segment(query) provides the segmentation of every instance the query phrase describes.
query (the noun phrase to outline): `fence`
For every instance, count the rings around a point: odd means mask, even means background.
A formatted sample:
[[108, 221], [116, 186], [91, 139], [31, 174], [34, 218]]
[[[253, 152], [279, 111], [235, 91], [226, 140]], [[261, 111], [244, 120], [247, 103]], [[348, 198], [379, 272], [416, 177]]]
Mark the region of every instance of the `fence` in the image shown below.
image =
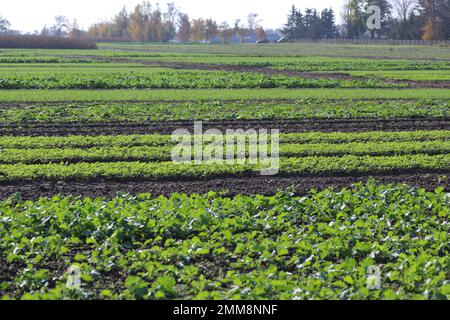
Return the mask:
[[435, 41], [413, 40], [404, 40], [382, 39], [354, 39], [338, 38], [333, 39], [329, 39], [307, 40], [308, 39], [296, 40], [293, 42], [298, 43], [312, 43], [335, 44], [354, 44], [377, 45], [401, 45], [399, 46], [405, 45], [416, 46], [437, 45], [450, 46], [450, 40]]

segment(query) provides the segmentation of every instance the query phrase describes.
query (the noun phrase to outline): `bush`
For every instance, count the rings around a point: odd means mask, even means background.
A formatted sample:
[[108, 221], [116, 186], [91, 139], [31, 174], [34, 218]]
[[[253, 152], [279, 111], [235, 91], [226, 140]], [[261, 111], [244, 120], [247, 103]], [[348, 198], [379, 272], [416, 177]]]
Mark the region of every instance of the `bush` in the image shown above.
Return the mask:
[[97, 49], [96, 44], [90, 41], [84, 39], [66, 38], [57, 37], [37, 36], [9, 35], [0, 35], [0, 48], [19, 48], [52, 49]]

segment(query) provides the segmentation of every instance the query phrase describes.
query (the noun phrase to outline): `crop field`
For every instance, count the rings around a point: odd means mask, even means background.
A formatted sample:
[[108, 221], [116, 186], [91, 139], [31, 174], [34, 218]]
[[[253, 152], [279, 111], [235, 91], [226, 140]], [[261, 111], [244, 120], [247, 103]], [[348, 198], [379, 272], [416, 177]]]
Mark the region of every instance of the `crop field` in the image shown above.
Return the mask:
[[[96, 50], [52, 50], [0, 49], [0, 299], [450, 299], [450, 47], [439, 46], [422, 47], [304, 44], [254, 45], [177, 45], [104, 43]], [[262, 131], [278, 137], [259, 143], [257, 151], [268, 150], [272, 157], [250, 161], [235, 161], [256, 153], [250, 144], [241, 149], [220, 136], [234, 129], [232, 140], [251, 141]], [[191, 146], [200, 141], [215, 142], [188, 149], [188, 158], [177, 162], [181, 137]], [[368, 269], [376, 266], [381, 271], [381, 287], [368, 287]], [[67, 286], [70, 268], [78, 269], [81, 285], [75, 289]], [[263, 174], [266, 166], [276, 160], [277, 170], [272, 174]], [[183, 128], [185, 135], [174, 137], [174, 132]]]

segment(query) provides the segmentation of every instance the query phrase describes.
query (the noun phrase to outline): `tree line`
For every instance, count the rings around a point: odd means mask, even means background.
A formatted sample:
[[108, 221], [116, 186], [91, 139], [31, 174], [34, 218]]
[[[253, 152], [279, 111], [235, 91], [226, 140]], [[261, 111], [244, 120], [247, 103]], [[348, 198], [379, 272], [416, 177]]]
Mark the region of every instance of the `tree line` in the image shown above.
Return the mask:
[[[345, 36], [349, 38], [359, 38], [368, 33], [371, 38], [382, 38], [408, 40], [446, 40], [450, 38], [450, 0], [350, 0], [346, 0], [342, 17], [344, 22], [343, 27]], [[372, 12], [368, 12], [368, 8], [373, 5], [378, 6], [381, 10], [381, 30], [375, 30], [367, 31], [366, 22]]]
[[[374, 39], [431, 40], [446, 40], [450, 38], [450, 0], [346, 0], [341, 16], [343, 21], [341, 25], [337, 25], [335, 11], [331, 8], [318, 11], [313, 8], [308, 8], [303, 12], [294, 6], [289, 11], [287, 21], [279, 31], [288, 40], [310, 39], [351, 38], [356, 39], [367, 37]], [[256, 35], [256, 40], [266, 40], [267, 34], [262, 25], [257, 13], [250, 13], [244, 21], [236, 19], [232, 25], [225, 21], [220, 23], [211, 18], [204, 18], [192, 19], [187, 14], [180, 11], [174, 3], [170, 3], [162, 10], [158, 4], [155, 5], [148, 1], [144, 1], [129, 12], [125, 7], [111, 19], [91, 25], [87, 30], [81, 30], [76, 20], [70, 22], [65, 16], [56, 16], [53, 25], [49, 27], [45, 26], [40, 32], [34, 33], [44, 36], [49, 36], [94, 39], [128, 40], [146, 42], [167, 42], [173, 40], [184, 42], [203, 42], [207, 43], [216, 38], [225, 43], [229, 43], [235, 35], [242, 43], [252, 35]], [[368, 10], [373, 4], [381, 9], [381, 29], [368, 30], [366, 22], [373, 13]], [[0, 15], [0, 35], [5, 33], [14, 34], [19, 33], [12, 30], [9, 21]]]
[[258, 15], [254, 13], [250, 13], [247, 17], [247, 21], [243, 22], [239, 19], [236, 19], [234, 25], [230, 26], [226, 21], [219, 23], [215, 20], [211, 18], [204, 18], [192, 19], [186, 14], [177, 9], [174, 3], [169, 3], [164, 11], [157, 4], [153, 6], [150, 2], [146, 1], [135, 7], [133, 11], [129, 12], [124, 7], [113, 19], [92, 25], [84, 35], [93, 38], [107, 38], [112, 39], [129, 38], [136, 41], [147, 42], [167, 42], [175, 39], [181, 42], [209, 42], [216, 36], [220, 38], [223, 43], [229, 43], [234, 34], [243, 42], [248, 35], [255, 32], [259, 41], [266, 38], [266, 34], [263, 28], [259, 25]]
[[307, 8], [304, 14], [294, 6], [292, 6], [287, 22], [282, 29], [282, 33], [290, 40], [308, 39], [324, 39], [335, 38], [339, 36], [335, 20], [335, 14], [332, 8], [328, 9], [324, 9], [319, 15], [318, 10]]

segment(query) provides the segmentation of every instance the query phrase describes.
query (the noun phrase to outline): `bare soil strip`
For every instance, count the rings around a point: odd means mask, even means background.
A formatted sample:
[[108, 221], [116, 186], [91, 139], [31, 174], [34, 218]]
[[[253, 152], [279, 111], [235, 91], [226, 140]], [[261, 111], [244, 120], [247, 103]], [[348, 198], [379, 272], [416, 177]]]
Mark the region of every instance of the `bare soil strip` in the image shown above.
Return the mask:
[[[149, 193], [155, 196], [169, 196], [174, 193], [199, 194], [204, 194], [211, 191], [222, 192], [227, 196], [244, 195], [275, 195], [278, 191], [289, 190], [298, 195], [305, 195], [312, 189], [321, 190], [332, 187], [337, 190], [347, 187], [351, 187], [354, 183], [365, 182], [371, 177], [367, 176], [286, 177], [285, 177], [264, 177], [260, 176], [254, 177], [223, 178], [208, 180], [186, 181], [137, 181], [121, 182], [99, 181], [90, 183], [76, 182], [67, 183], [42, 181], [0, 185], [0, 198], [5, 198], [19, 192], [24, 199], [36, 199], [40, 197], [50, 197], [57, 194], [89, 197], [93, 198], [98, 197], [114, 198], [119, 191], [135, 195], [142, 193]], [[420, 187], [432, 191], [442, 186], [446, 191], [450, 191], [450, 171], [448, 174], [438, 173], [387, 175], [380, 175], [373, 177], [384, 183], [405, 183], [414, 187]]]
[[[203, 122], [203, 130], [214, 128], [223, 131], [227, 129], [257, 129], [279, 129], [281, 133], [290, 133], [314, 131], [321, 132], [357, 132], [380, 131], [403, 131], [426, 130], [450, 130], [450, 118], [425, 118], [373, 119], [315, 119], [293, 120], [225, 121], [211, 121]], [[194, 121], [175, 121], [173, 122], [151, 122], [129, 123], [112, 122], [102, 123], [28, 123], [0, 124], [0, 136], [60, 136], [81, 135], [92, 136], [126, 134], [172, 134], [174, 130], [184, 128], [193, 131]]]

